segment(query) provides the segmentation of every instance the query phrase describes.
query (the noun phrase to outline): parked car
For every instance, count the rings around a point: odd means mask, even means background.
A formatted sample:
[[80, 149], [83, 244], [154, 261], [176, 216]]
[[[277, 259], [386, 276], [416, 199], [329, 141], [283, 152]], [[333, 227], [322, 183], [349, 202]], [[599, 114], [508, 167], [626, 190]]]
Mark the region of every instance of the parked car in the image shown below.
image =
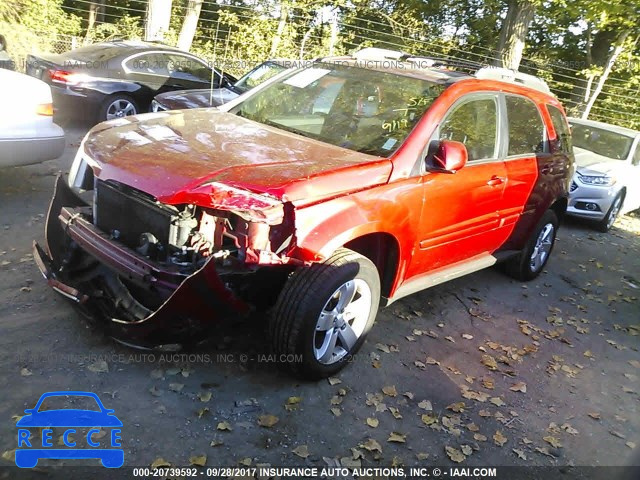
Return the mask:
[[219, 72], [209, 67], [206, 61], [179, 49], [156, 43], [125, 41], [112, 41], [85, 46], [59, 55], [28, 55], [27, 60], [27, 74], [43, 80], [51, 85], [55, 107], [68, 112], [81, 112], [88, 111], [95, 115], [98, 121], [103, 121], [149, 111], [150, 104], [154, 96], [165, 91], [200, 88], [221, 87], [234, 83], [236, 78]]
[[[540, 80], [506, 70], [483, 69], [474, 76], [431, 66], [428, 59], [409, 59], [399, 52], [365, 49], [354, 57], [319, 60], [306, 67], [281, 74], [217, 109], [178, 110], [102, 123], [86, 134], [67, 181], [59, 176], [47, 223], [47, 251], [35, 244], [34, 256], [49, 284], [106, 325], [117, 339], [142, 346], [159, 343], [173, 349], [181, 334], [200, 336], [220, 320], [270, 306], [269, 337], [276, 357], [306, 377], [317, 378], [337, 373], [360, 347], [376, 316], [379, 304], [386, 305], [417, 291], [504, 261], [508, 273], [520, 280], [532, 280], [542, 272], [552, 251], [560, 218], [565, 214], [573, 168], [569, 129], [561, 104]], [[74, 192], [93, 188], [93, 203], [87, 204]], [[363, 62], [374, 57], [399, 62]]]
[[65, 146], [64, 130], [53, 122], [53, 108], [50, 87], [43, 82], [20, 73], [5, 69], [0, 69], [0, 105], [2, 105], [0, 115], [0, 167], [27, 165], [57, 158], [62, 154]]
[[277, 74], [288, 68], [286, 61], [274, 60], [269, 60], [260, 64], [245, 74], [235, 84], [230, 84], [223, 88], [184, 90], [163, 93], [156, 96], [151, 104], [151, 112], [190, 108], [204, 108], [222, 105], [255, 87]]
[[570, 198], [567, 213], [573, 216], [591, 220], [599, 231], [608, 232], [619, 214], [623, 214], [640, 208], [640, 131], [589, 120], [570, 118], [575, 156], [577, 167], [570, 189]]

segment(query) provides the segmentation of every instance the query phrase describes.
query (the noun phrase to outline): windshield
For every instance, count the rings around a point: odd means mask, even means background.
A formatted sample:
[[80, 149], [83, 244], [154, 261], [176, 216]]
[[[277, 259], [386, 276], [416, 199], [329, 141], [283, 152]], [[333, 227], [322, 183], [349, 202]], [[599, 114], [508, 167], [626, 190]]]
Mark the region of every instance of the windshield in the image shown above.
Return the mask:
[[312, 66], [295, 72], [262, 90], [235, 108], [234, 113], [246, 118], [349, 149], [378, 156], [389, 156], [401, 145], [423, 114], [446, 87], [420, 78], [349, 66], [324, 63], [317, 63]]
[[243, 93], [259, 85], [279, 73], [285, 70], [285, 67], [271, 62], [264, 62], [253, 69], [240, 78], [240, 79], [232, 86], [240, 92]]
[[573, 145], [580, 148], [591, 151], [599, 155], [618, 160], [626, 160], [628, 156], [633, 140], [633, 138], [603, 129], [594, 127], [577, 124], [572, 124], [572, 133]]

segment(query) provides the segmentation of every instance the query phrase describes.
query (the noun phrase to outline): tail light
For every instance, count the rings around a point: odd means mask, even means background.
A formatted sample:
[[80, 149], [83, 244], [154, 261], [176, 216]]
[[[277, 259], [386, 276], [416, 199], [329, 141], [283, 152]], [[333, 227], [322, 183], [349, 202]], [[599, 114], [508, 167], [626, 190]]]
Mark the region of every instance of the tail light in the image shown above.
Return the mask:
[[78, 73], [61, 70], [49, 70], [48, 73], [50, 78], [52, 82], [58, 83], [69, 84], [71, 85], [81, 83], [87, 79], [87, 75], [85, 74]]
[[54, 112], [52, 103], [44, 103], [42, 104], [38, 104], [36, 108], [36, 113], [39, 115], [48, 116], [52, 116]]

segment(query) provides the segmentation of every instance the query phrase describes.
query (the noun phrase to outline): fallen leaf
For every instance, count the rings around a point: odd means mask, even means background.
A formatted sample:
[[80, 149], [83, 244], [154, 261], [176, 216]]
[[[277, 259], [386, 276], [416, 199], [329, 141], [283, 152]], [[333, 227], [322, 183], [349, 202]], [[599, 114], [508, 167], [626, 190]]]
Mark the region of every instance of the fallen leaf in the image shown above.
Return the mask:
[[403, 418], [398, 408], [393, 407], [389, 407], [389, 410], [394, 417], [394, 418], [398, 419], [402, 419]]
[[623, 434], [619, 432], [612, 430], [609, 433], [612, 435], [622, 439], [626, 439], [626, 436]]
[[376, 451], [382, 454], [382, 450], [381, 446], [375, 439], [369, 438], [365, 443], [358, 445], [361, 447], [371, 452]]
[[491, 370], [497, 370], [498, 366], [496, 361], [495, 358], [490, 355], [487, 354], [482, 356], [482, 364], [484, 365]]
[[337, 417], [341, 416], [342, 412], [342, 410], [341, 409], [337, 407], [334, 407], [329, 410]]
[[536, 447], [535, 450], [536, 451], [544, 455], [548, 456], [552, 458], [557, 458], [552, 454], [550, 453], [547, 447]]
[[430, 365], [438, 365], [441, 363], [431, 357], [427, 357], [426, 359], [426, 363]]
[[238, 462], [238, 464], [245, 466], [251, 466], [252, 462], [252, 459], [249, 457], [245, 457]]
[[220, 439], [213, 439], [212, 441], [211, 439], [210, 445], [211, 447], [215, 447], [223, 445], [225, 443]]
[[417, 460], [421, 461], [425, 460], [429, 458], [429, 454], [427, 453], [417, 453], [416, 456]]
[[175, 392], [181, 392], [184, 387], [184, 384], [178, 383], [170, 383], [169, 385], [169, 389]]
[[197, 414], [198, 418], [201, 418], [210, 411], [208, 407], [205, 407], [205, 408], [198, 410]]
[[340, 379], [336, 377], [328, 377], [328, 381], [330, 385], [334, 386], [335, 385], [342, 383], [341, 379]]
[[523, 382], [519, 382], [510, 387], [510, 390], [516, 392], [526, 393], [527, 389], [526, 384]]
[[578, 430], [577, 430], [570, 425], [569, 423], [562, 424], [560, 428], [572, 435], [577, 435], [579, 434]]
[[377, 343], [376, 346], [377, 349], [385, 353], [390, 353], [390, 350], [388, 346], [380, 343]]
[[497, 432], [493, 435], [493, 439], [496, 445], [502, 447], [508, 440], [502, 433], [501, 431], [495, 431]]
[[514, 449], [512, 450], [520, 459], [527, 460], [527, 458], [524, 451], [519, 449]]
[[474, 337], [472, 335], [468, 334], [464, 333], [466, 334], [462, 334], [462, 338], [469, 340], [473, 339]]
[[631, 441], [629, 441], [624, 444], [631, 449], [635, 449], [636, 445], [637, 444]]
[[438, 421], [437, 417], [433, 414], [425, 414], [421, 415], [421, 417], [422, 422], [426, 425], [430, 425], [438, 422]]
[[104, 360], [97, 360], [97, 361], [89, 365], [88, 365], [87, 369], [95, 373], [105, 373], [109, 372], [108, 363]]
[[462, 453], [467, 457], [471, 455], [473, 451], [472, 447], [468, 445], [462, 445], [461, 448]]
[[452, 343], [455, 343], [455, 341], [453, 337], [451, 336], [448, 336], [444, 337], [444, 338]]
[[399, 433], [395, 432], [391, 432], [387, 441], [388, 442], [405, 443], [406, 441], [406, 435], [404, 434]]
[[232, 431], [232, 427], [231, 426], [228, 422], [224, 421], [223, 422], [219, 422], [217, 425], [217, 430], [224, 431]]
[[483, 442], [487, 441], [487, 437], [481, 434], [477, 433], [476, 432], [473, 436], [473, 438], [477, 441]]
[[464, 412], [465, 407], [465, 403], [463, 402], [456, 402], [458, 403], [453, 403], [447, 406], [446, 409], [450, 410], [457, 413], [460, 413]]
[[200, 466], [205, 466], [207, 458], [207, 456], [205, 455], [202, 455], [198, 456], [193, 456], [189, 457], [189, 462], [191, 465]]
[[150, 388], [149, 391], [153, 396], [160, 396], [162, 392], [159, 390], [154, 386]]
[[454, 462], [459, 463], [465, 460], [465, 455], [460, 451], [454, 448], [449, 446], [445, 446], [445, 450], [448, 457]]
[[26, 368], [22, 368], [20, 372], [21, 376], [30, 376], [34, 374], [29, 370], [29, 369], [25, 367]]
[[425, 410], [430, 411], [434, 410], [433, 409], [432, 404], [429, 400], [422, 400], [422, 401], [418, 403], [418, 407]]
[[292, 450], [294, 454], [302, 458], [307, 458], [310, 454], [307, 445], [301, 445]]
[[258, 418], [258, 424], [263, 427], [268, 428], [272, 427], [276, 424], [278, 423], [279, 419], [278, 417], [273, 415], [268, 414], [266, 415], [260, 415]]
[[470, 423], [466, 425], [466, 428], [470, 431], [474, 432], [478, 432], [479, 431], [479, 427], [474, 423]]
[[151, 469], [156, 469], [164, 467], [170, 467], [171, 463], [165, 460], [161, 457], [158, 457], [153, 461], [151, 465]]
[[483, 387], [491, 390], [494, 389], [495, 384], [493, 379], [489, 377], [483, 377], [482, 382]]
[[340, 405], [343, 401], [343, 400], [342, 396], [338, 395], [335, 395], [331, 398], [330, 403], [332, 405]]
[[379, 423], [379, 420], [375, 418], [368, 417], [366, 420], [367, 425], [373, 428], [374, 428], [378, 427]]
[[209, 402], [212, 397], [212, 393], [210, 392], [199, 392], [198, 395], [199, 400], [204, 403], [205, 402]]
[[562, 446], [561, 442], [556, 438], [552, 436], [547, 436], [543, 437], [544, 442], [545, 441], [555, 448], [561, 448]]
[[382, 388], [382, 392], [386, 395], [390, 397], [396, 397], [397, 395], [397, 393], [395, 385], [391, 385], [393, 386], [386, 386]]
[[487, 410], [483, 410], [485, 409], [481, 410], [477, 413], [482, 417], [490, 417], [493, 415]]
[[592, 418], [592, 419], [599, 420], [601, 419], [601, 417], [600, 413], [590, 412], [592, 413], [588, 413], [588, 416]]
[[407, 392], [409, 391], [403, 393], [403, 395], [409, 399], [412, 400], [414, 399], [414, 394], [411, 392]]
[[631, 360], [627, 362], [632, 366], [640, 369], [640, 361], [636, 360]]
[[287, 401], [287, 405], [294, 405], [298, 404], [302, 401], [302, 397], [292, 396], [293, 397], [288, 397]]
[[491, 403], [499, 407], [502, 406], [506, 405], [500, 397], [492, 397], [490, 400]]

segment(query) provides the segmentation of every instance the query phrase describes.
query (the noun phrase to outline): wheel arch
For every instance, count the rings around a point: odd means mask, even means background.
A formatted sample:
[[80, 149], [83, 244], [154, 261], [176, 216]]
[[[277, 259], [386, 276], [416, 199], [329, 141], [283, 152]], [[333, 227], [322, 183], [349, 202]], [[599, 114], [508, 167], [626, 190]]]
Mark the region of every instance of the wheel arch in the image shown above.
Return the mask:
[[568, 197], [560, 197], [553, 202], [550, 206], [549, 209], [554, 211], [559, 221], [562, 221], [566, 213], [568, 205]]
[[362, 235], [352, 239], [345, 243], [343, 247], [354, 251], [367, 258], [374, 263], [379, 273], [381, 284], [381, 295], [384, 297], [389, 297], [395, 284], [398, 273], [400, 254], [400, 246], [398, 241], [392, 234], [385, 232], [375, 232]]

